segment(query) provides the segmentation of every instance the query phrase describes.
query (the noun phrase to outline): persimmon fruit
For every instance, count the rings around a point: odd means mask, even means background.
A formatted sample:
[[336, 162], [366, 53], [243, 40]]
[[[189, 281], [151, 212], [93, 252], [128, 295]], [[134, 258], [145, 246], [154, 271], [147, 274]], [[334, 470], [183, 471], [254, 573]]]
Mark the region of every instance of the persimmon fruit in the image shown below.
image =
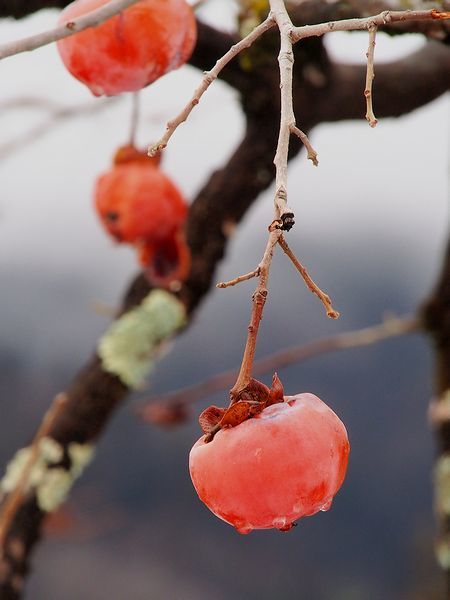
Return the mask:
[[[58, 41], [57, 47], [64, 64], [71, 74], [87, 86], [95, 96], [108, 95], [116, 95], [125, 92], [138, 91], [168, 72], [181, 66], [189, 59], [196, 42], [196, 22], [192, 9], [185, 0], [141, 0], [96, 27], [87, 29]], [[63, 24], [105, 5], [108, 0], [77, 0], [65, 8], [60, 14], [59, 23]]]
[[289, 530], [298, 518], [328, 510], [345, 477], [349, 453], [349, 443], [345, 426], [333, 411], [315, 395], [307, 393], [284, 397], [284, 401], [268, 406], [252, 418], [247, 419], [236, 426], [220, 429], [208, 443], [208, 436], [201, 437], [192, 448], [189, 461], [190, 474], [195, 488], [200, 498], [215, 515], [233, 526], [241, 533], [248, 533], [255, 529], [270, 529]]
[[135, 247], [140, 263], [151, 282], [161, 287], [168, 287], [174, 281], [183, 281], [189, 272], [190, 262], [190, 253], [185, 240], [184, 228], [188, 207], [182, 194], [171, 180], [159, 167], [159, 158], [152, 159], [132, 146], [126, 146], [117, 150], [112, 168], [99, 176], [96, 182], [94, 194], [95, 208], [104, 228], [117, 242], [130, 244]]

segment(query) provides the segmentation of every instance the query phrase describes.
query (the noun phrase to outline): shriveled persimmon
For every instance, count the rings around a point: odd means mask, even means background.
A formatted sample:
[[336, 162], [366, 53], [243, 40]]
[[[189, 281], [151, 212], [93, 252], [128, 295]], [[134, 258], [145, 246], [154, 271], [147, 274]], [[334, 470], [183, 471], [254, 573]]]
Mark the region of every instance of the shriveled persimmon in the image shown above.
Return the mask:
[[[57, 46], [63, 62], [72, 75], [85, 84], [95, 96], [110, 95], [140, 90], [166, 73], [181, 66], [189, 59], [196, 42], [196, 22], [191, 8], [185, 0], [142, 0], [94, 28], [90, 28], [58, 41]], [[59, 20], [60, 24], [70, 21], [104, 5], [109, 0], [76, 0], [62, 11]]]
[[[299, 518], [328, 510], [345, 477], [349, 453], [349, 444], [346, 430], [343, 424], [333, 411], [315, 395], [307, 393], [284, 397], [284, 401], [269, 405], [260, 412], [235, 426], [219, 428], [212, 439], [206, 435], [198, 440], [191, 450], [189, 464], [192, 481], [200, 498], [215, 515], [233, 526], [241, 533], [248, 533], [255, 529], [270, 529], [289, 530]], [[223, 413], [218, 416], [223, 421]]]

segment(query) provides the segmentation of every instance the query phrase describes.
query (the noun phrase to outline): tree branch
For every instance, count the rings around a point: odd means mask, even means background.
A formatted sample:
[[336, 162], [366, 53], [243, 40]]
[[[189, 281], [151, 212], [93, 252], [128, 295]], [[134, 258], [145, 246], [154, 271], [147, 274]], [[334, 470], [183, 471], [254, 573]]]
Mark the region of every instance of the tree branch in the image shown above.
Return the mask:
[[[409, 315], [400, 317], [390, 317], [378, 324], [353, 331], [349, 331], [313, 341], [299, 346], [285, 349], [263, 358], [255, 361], [253, 373], [258, 376], [279, 371], [281, 369], [293, 364], [297, 364], [325, 353], [366, 346], [376, 344], [389, 338], [420, 332], [421, 328], [421, 321], [416, 317]], [[153, 422], [153, 406], [163, 404], [170, 408], [178, 409], [183, 406], [196, 402], [219, 391], [229, 388], [235, 380], [237, 373], [236, 368], [218, 374], [198, 384], [165, 394], [150, 398], [138, 412], [146, 420]]]
[[[377, 66], [377, 76], [373, 86], [377, 97], [376, 108], [378, 117], [397, 117], [408, 113], [430, 102], [450, 89], [450, 48], [435, 42], [428, 42], [425, 47], [402, 59]], [[361, 118], [364, 108], [360, 93], [366, 73], [366, 66], [333, 63], [330, 75], [331, 82], [327, 102], [323, 107], [323, 121], [336, 121]]]
[[[250, 123], [244, 139], [226, 166], [211, 177], [192, 205], [188, 221], [187, 234], [192, 253], [192, 267], [190, 275], [178, 295], [190, 316], [209, 289], [217, 263], [223, 257], [231, 225], [238, 223], [257, 195], [271, 183], [274, 175], [270, 149], [276, 145], [276, 127], [261, 128], [260, 122]], [[128, 387], [115, 376], [105, 371], [99, 358], [96, 354], [76, 377], [66, 393], [67, 401], [62, 411], [58, 413], [46, 435], [66, 449], [73, 443], [93, 444], [102, 432], [115, 410], [124, 400], [129, 392]], [[6, 536], [5, 544], [0, 549], [0, 598], [15, 599], [20, 597], [32, 550], [40, 535], [40, 530], [45, 514], [38, 506], [35, 494], [29, 491], [21, 500]], [[132, 284], [125, 296], [120, 315], [141, 303], [151, 289], [144, 276], [140, 275]], [[72, 465], [69, 459], [63, 465], [69, 469]], [[295, 150], [301, 149], [299, 143]]]
[[16, 19], [19, 19], [45, 8], [63, 8], [69, 4], [71, 0], [3, 0], [0, 4], [0, 17], [12, 17]]
[[[420, 8], [421, 3], [415, 2], [406, 3], [402, 0], [345, 0], [330, 2], [326, 0], [305, 0], [292, 8], [291, 13], [292, 20], [298, 25], [313, 25], [331, 21], [371, 17], [369, 16], [387, 11], [403, 11], [414, 8]], [[446, 21], [414, 21], [390, 23], [384, 23], [381, 30], [393, 35], [408, 33], [420, 33], [432, 39], [448, 43], [450, 36], [450, 23]], [[443, 11], [450, 10], [449, 0], [442, 1], [436, 0], [431, 8], [435, 8]], [[426, 3], [422, 2], [423, 8], [427, 8]]]

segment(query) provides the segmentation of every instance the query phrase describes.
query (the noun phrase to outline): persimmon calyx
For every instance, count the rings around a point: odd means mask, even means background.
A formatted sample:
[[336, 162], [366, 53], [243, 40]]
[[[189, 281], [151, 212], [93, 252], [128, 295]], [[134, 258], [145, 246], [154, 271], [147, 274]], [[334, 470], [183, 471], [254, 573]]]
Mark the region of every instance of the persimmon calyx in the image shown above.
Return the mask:
[[284, 402], [284, 392], [282, 384], [276, 372], [272, 379], [272, 386], [270, 388], [258, 380], [252, 378], [248, 384], [237, 395], [230, 406], [226, 409], [215, 406], [211, 406], [205, 409], [199, 416], [199, 423], [201, 428], [205, 434], [205, 442], [211, 441], [219, 430], [226, 427], [234, 427], [263, 411], [266, 407], [276, 403]]

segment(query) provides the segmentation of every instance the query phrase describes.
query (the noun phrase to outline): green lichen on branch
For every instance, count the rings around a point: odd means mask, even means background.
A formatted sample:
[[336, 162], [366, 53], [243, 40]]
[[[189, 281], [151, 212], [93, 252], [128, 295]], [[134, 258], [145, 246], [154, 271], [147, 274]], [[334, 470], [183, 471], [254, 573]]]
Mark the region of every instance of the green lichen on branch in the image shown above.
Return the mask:
[[437, 461], [434, 474], [435, 480], [435, 493], [436, 509], [438, 513], [450, 517], [450, 454], [443, 454]]
[[[71, 463], [69, 470], [57, 464], [63, 460], [64, 454], [64, 448], [50, 437], [44, 437], [39, 442], [38, 453], [34, 459], [27, 478], [23, 486], [23, 493], [34, 490], [39, 508], [44, 512], [50, 512], [56, 509], [66, 498], [75, 480], [80, 476], [87, 464], [91, 461], [94, 451], [93, 446], [88, 444], [83, 445], [75, 443], [68, 444], [67, 450]], [[1, 490], [6, 493], [12, 493], [21, 482], [24, 472], [28, 467], [34, 451], [33, 447], [29, 446], [18, 451], [7, 467], [6, 473], [0, 484]]]
[[98, 351], [104, 370], [119, 377], [124, 384], [131, 388], [137, 388], [151, 369], [160, 348], [161, 343], [172, 337], [177, 331], [184, 327], [186, 319], [186, 312], [183, 304], [168, 292], [161, 290], [153, 290], [146, 297], [139, 306], [133, 309], [114, 322], [99, 341]]

